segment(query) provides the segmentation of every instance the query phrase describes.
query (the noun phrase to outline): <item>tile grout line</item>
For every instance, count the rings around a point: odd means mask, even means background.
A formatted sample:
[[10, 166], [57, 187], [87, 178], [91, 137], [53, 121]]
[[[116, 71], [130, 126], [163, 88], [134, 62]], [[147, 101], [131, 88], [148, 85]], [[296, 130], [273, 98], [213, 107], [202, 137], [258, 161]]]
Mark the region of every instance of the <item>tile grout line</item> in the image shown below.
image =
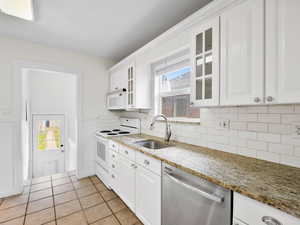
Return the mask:
[[[121, 221], [118, 218], [115, 214], [110, 206], [109, 207], [108, 201], [105, 200], [100, 191], [100, 190], [97, 189], [96, 185], [91, 178], [92, 177], [89, 177], [92, 183], [96, 189], [97, 191], [101, 196], [103, 198], [104, 202], [110, 210], [111, 210], [112, 214], [106, 217], [102, 218], [103, 219], [107, 218], [112, 215], [117, 221], [120, 224], [118, 225], [122, 225]], [[99, 183], [103, 185], [110, 191], [111, 191], [113, 190], [109, 190], [97, 176], [97, 180], [98, 178], [100, 182]], [[95, 222], [102, 220], [100, 219], [96, 221]], [[128, 206], [124, 203], [126, 206], [126, 207]], [[113, 200], [112, 198], [111, 200]]]
[[[82, 213], [85, 219], [85, 221], [88, 225], [89, 224], [88, 221], [87, 217], [84, 211], [84, 209], [80, 201], [79, 194], [78, 196], [77, 190], [74, 185], [73, 182], [73, 180], [71, 180], [71, 183], [74, 189], [75, 194], [80, 205]], [[77, 179], [77, 176], [76, 177]]]
[[56, 211], [56, 207], [54, 197], [54, 192], [52, 182], [52, 175], [51, 177], [51, 183], [52, 197], [53, 204], [54, 214], [54, 221], [56, 225], [57, 225]]
[[24, 218], [23, 223], [23, 225], [25, 225], [26, 221], [28, 207], [31, 193], [32, 182], [30, 181], [28, 193], [28, 196], [26, 205]]

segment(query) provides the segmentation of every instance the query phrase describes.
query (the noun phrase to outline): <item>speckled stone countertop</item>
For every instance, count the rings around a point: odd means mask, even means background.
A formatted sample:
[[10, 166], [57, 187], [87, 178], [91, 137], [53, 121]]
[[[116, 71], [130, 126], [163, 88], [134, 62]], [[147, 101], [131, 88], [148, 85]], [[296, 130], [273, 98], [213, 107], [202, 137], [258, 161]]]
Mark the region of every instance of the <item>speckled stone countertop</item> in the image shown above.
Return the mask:
[[300, 218], [300, 168], [292, 167], [265, 161], [224, 152], [202, 147], [176, 142], [171, 142], [171, 146], [163, 149], [155, 150], [151, 150], [134, 144], [135, 141], [146, 139], [154, 139], [162, 141], [162, 139], [142, 134], [140, 135], [133, 135], [114, 137], [108, 138], [118, 143], [139, 151], [150, 156], [160, 160], [185, 171], [205, 179], [211, 182], [247, 196], [251, 198], [274, 207], [296, 217]]

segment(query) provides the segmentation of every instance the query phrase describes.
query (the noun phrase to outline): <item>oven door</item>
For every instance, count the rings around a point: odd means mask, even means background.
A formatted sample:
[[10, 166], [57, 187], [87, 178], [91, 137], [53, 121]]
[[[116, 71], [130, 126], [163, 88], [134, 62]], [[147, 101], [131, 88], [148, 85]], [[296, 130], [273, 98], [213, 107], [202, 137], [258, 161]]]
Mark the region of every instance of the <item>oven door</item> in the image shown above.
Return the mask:
[[96, 156], [96, 160], [97, 164], [99, 164], [102, 168], [108, 172], [108, 168], [109, 162], [108, 163], [109, 158], [108, 149], [108, 140], [107, 140], [103, 138], [97, 137], [97, 141]]

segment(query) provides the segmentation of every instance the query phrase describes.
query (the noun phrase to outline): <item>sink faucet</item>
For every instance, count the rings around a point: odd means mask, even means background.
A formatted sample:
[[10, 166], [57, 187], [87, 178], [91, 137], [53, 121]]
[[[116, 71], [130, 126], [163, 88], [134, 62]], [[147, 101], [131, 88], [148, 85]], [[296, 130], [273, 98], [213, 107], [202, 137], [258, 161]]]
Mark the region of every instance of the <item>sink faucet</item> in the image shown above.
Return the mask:
[[157, 119], [161, 117], [165, 120], [166, 124], [165, 140], [167, 142], [171, 141], [170, 140], [171, 135], [171, 131], [170, 124], [169, 125], [168, 120], [166, 116], [162, 114], [160, 114], [155, 116], [154, 116], [152, 121], [150, 125], [150, 129], [152, 130], [154, 129], [154, 125]]

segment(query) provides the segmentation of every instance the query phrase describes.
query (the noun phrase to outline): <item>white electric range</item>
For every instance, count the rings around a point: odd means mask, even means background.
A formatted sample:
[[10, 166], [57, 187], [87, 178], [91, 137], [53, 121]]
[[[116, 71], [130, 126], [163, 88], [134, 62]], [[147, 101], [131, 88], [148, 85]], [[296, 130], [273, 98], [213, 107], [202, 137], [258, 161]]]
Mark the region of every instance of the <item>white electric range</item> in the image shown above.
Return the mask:
[[123, 136], [133, 134], [139, 134], [141, 130], [141, 124], [140, 119], [134, 118], [120, 118], [120, 126], [114, 129], [108, 130], [97, 130], [95, 134], [97, 142], [96, 159], [96, 174], [103, 183], [109, 188], [110, 188], [110, 180], [111, 178], [110, 173], [110, 169], [109, 165], [110, 163], [109, 144], [109, 140], [107, 137], [119, 136]]

